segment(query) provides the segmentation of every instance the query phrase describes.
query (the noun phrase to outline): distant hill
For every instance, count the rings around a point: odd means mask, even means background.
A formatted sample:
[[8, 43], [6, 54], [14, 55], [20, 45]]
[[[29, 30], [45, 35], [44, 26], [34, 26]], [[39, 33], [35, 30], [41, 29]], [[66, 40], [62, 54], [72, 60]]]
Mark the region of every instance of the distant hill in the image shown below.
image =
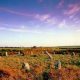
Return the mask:
[[80, 46], [58, 46], [58, 48], [80, 48]]

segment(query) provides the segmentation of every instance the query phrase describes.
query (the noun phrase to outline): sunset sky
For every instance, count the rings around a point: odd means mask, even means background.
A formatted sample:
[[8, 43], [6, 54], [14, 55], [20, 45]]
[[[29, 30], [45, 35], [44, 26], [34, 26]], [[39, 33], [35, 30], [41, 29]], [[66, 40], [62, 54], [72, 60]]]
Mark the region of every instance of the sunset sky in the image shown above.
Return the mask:
[[0, 0], [0, 46], [65, 46], [80, 45], [80, 0]]

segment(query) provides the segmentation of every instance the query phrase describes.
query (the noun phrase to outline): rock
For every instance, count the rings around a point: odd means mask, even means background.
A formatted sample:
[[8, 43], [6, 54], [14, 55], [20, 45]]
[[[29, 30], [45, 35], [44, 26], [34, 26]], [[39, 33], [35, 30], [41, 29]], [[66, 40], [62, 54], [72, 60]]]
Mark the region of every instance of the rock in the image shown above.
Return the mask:
[[59, 60], [55, 63], [54, 67], [55, 65], [55, 69], [61, 69], [61, 61]]
[[5, 52], [5, 56], [8, 56], [8, 52]]
[[50, 57], [48, 58], [53, 59], [52, 55], [47, 51], [45, 53]]
[[26, 71], [30, 71], [30, 65], [27, 63], [23, 62], [22, 65], [22, 69], [24, 69]]

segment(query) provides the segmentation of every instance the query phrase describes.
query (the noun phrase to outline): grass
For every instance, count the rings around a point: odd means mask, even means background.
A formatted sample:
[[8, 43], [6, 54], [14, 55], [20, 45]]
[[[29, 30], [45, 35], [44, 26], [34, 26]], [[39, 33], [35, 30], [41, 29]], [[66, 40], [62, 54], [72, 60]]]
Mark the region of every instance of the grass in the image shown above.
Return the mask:
[[[35, 57], [31, 55], [20, 56], [16, 55], [11, 55], [7, 57], [3, 56], [5, 57], [0, 57], [0, 71], [2, 69], [7, 70], [11, 73], [9, 74], [13, 74], [13, 76], [21, 76], [22, 78], [22, 80], [27, 80], [25, 78], [27, 77], [25, 76], [29, 74], [24, 73], [23, 75], [23, 72], [21, 70], [21, 68], [22, 64], [20, 63], [24, 62], [28, 62], [29, 63], [31, 68], [34, 72], [33, 74], [32, 71], [30, 75], [29, 73], [30, 76], [32, 74], [33, 76], [34, 74], [35, 73], [38, 77], [40, 73], [42, 74], [44, 72], [50, 72], [50, 64], [51, 64], [50, 60], [46, 54], [36, 54], [36, 57]], [[54, 65], [54, 63], [58, 60], [60, 60], [62, 64], [62, 67], [63, 69], [66, 68], [64, 69], [69, 68], [76, 69], [80, 69], [80, 57], [78, 56], [77, 55], [72, 57], [71, 55], [65, 55], [59, 54], [61, 55], [57, 54], [59, 55], [55, 54], [57, 55], [51, 55], [53, 56], [53, 60], [52, 65]], [[40, 66], [39, 67], [35, 67], [36, 64]], [[42, 69], [42, 73], [41, 71]]]

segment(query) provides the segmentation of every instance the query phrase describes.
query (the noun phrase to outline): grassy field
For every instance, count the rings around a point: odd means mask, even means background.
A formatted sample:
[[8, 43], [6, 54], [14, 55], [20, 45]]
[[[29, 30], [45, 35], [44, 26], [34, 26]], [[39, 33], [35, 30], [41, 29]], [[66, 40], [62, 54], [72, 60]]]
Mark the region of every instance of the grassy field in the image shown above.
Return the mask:
[[[76, 56], [67, 55], [57, 54], [53, 55], [52, 54], [53, 58], [52, 62], [46, 54], [36, 54], [36, 56], [32, 55], [28, 55], [30, 54], [24, 56], [12, 55], [5, 57], [7, 56], [0, 57], [0, 76], [1, 76], [0, 79], [3, 80], [59, 80], [59, 75], [61, 79], [62, 80], [80, 80], [80, 58], [77, 54]], [[31, 70], [27, 72], [26, 72], [22, 69], [21, 69], [23, 61], [24, 62], [28, 62], [30, 66]], [[54, 68], [54, 65], [58, 59], [59, 60], [61, 61], [61, 69], [59, 70]], [[43, 77], [46, 75], [47, 79]], [[3, 75], [2, 77], [1, 75], [2, 73]]]

